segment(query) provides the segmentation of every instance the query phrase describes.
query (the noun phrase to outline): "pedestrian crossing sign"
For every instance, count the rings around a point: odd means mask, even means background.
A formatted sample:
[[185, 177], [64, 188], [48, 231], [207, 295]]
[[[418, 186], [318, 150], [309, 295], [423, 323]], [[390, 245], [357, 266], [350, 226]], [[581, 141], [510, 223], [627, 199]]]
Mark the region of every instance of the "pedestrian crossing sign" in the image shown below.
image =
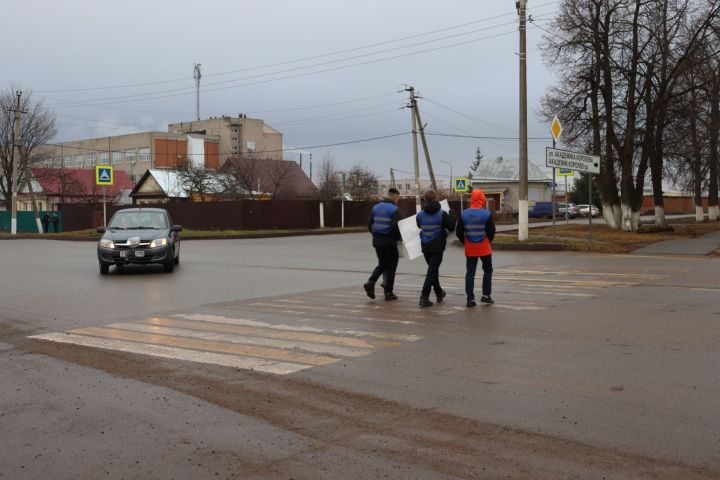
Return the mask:
[[574, 176], [574, 171], [569, 169], [563, 168], [558, 168], [557, 171], [558, 176]]
[[457, 177], [455, 178], [454, 179], [454, 191], [457, 192], [467, 192], [469, 187], [468, 182], [468, 178], [464, 177]]
[[113, 185], [114, 176], [113, 175], [113, 167], [109, 166], [96, 166], [96, 184], [103, 186], [109, 186]]

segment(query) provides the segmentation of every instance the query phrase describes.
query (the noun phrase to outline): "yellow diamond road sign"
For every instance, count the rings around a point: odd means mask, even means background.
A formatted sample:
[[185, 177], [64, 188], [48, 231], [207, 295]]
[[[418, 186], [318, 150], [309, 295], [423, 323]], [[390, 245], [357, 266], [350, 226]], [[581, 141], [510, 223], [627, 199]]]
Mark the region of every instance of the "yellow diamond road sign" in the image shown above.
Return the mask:
[[113, 185], [113, 167], [109, 166], [102, 166], [98, 165], [96, 168], [96, 185], [109, 186]]
[[562, 126], [557, 116], [558, 115], [555, 115], [551, 126], [551, 132], [555, 142], [557, 142], [563, 130]]

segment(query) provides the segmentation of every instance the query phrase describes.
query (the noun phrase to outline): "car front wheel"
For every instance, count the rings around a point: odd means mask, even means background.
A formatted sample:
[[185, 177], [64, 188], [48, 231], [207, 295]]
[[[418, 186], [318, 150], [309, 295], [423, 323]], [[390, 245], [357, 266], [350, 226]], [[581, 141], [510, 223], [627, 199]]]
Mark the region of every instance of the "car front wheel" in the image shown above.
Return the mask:
[[105, 275], [109, 273], [109, 265], [101, 263], [99, 263], [99, 270], [101, 275]]

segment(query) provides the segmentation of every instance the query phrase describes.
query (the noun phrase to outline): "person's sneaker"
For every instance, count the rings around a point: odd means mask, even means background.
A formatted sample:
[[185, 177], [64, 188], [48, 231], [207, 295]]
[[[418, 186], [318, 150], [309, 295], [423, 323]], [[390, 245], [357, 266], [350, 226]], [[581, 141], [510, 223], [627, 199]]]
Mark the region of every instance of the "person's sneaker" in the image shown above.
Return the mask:
[[385, 295], [385, 301], [393, 301], [398, 299], [398, 297], [392, 292], [386, 292]]
[[488, 295], [483, 295], [481, 298], [481, 302], [484, 303], [489, 304], [493, 304], [495, 303], [493, 299]]
[[375, 300], [374, 284], [370, 282], [366, 282], [363, 286], [365, 290], [368, 297]]
[[475, 300], [474, 299], [472, 300], [468, 300], [465, 306], [469, 308], [476, 307], [477, 304]]
[[433, 302], [430, 301], [428, 297], [420, 297], [419, 303], [419, 307], [423, 308], [425, 307], [429, 307], [433, 305]]
[[437, 299], [437, 303], [442, 303], [443, 299], [446, 297], [447, 293], [445, 290], [441, 290], [438, 294], [436, 294]]

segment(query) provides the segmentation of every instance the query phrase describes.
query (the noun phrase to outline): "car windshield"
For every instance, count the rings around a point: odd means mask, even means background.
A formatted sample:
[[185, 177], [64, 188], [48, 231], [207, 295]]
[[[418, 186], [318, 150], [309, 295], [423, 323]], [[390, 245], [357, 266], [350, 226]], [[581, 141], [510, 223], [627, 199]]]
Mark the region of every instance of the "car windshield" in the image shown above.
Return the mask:
[[151, 212], [136, 211], [132, 212], [117, 212], [113, 217], [108, 228], [117, 229], [164, 229], [168, 227], [166, 216], [160, 212]]

